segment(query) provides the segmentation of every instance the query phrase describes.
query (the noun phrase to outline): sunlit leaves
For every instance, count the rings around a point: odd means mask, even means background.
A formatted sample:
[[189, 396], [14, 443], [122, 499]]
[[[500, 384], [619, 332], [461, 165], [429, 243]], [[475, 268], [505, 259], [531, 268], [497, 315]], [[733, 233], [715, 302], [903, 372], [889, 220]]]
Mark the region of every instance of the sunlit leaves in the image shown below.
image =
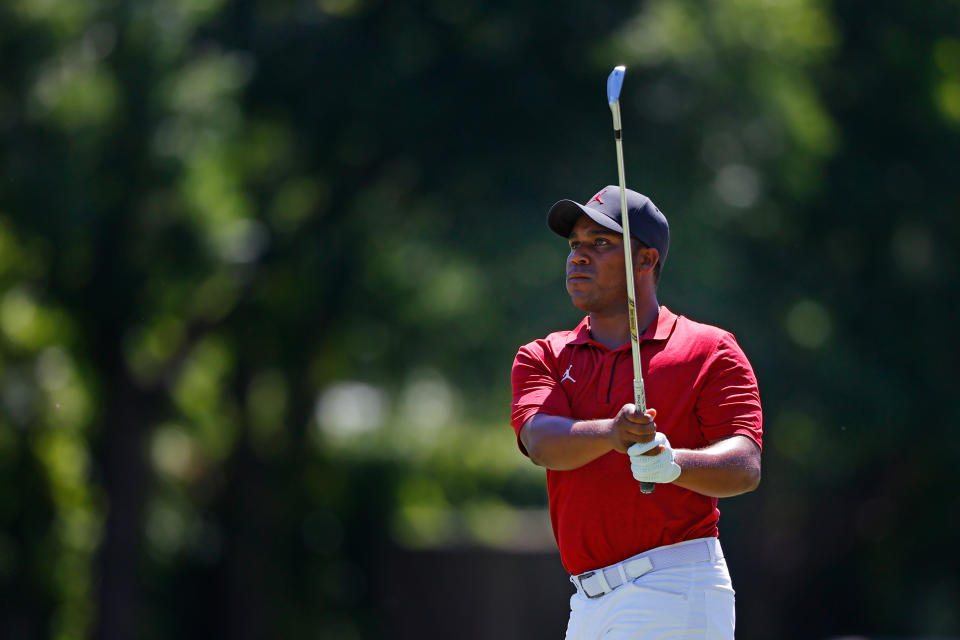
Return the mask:
[[936, 91], [935, 97], [937, 103], [945, 117], [955, 122], [960, 121], [960, 80], [952, 79], [941, 81]]
[[[643, 65], [655, 72], [671, 71], [690, 80], [695, 90], [677, 91], [677, 79], [667, 76], [657, 81], [653, 91], [635, 94], [637, 106], [629, 107], [665, 119], [698, 117], [706, 133], [704, 145], [719, 136], [733, 139], [741, 152], [722, 161], [713, 147], [710, 164], [718, 173], [716, 181], [718, 198], [737, 209], [767, 204], [756, 188], [763, 180], [754, 163], [768, 162], [771, 156], [790, 155], [794, 165], [779, 172], [792, 188], [802, 193], [815, 186], [814, 167], [834, 150], [838, 133], [805, 69], [821, 65], [837, 44], [837, 37], [825, 8], [815, 1], [766, 2], [761, 0], [699, 3], [682, 0], [659, 0], [645, 4], [640, 14], [617, 34], [612, 46], [628, 62]], [[776, 142], [788, 137], [797, 152], [791, 152]], [[759, 139], [754, 134], [760, 129], [766, 130]], [[709, 107], [704, 99], [720, 108]]]
[[[244, 175], [239, 169], [248, 157], [263, 157], [262, 149], [271, 149], [270, 145], [251, 149], [254, 153], [245, 155], [239, 145], [242, 117], [237, 99], [238, 92], [250, 80], [250, 61], [240, 55], [226, 53], [208, 53], [188, 61], [170, 74], [158, 94], [160, 102], [169, 114], [157, 131], [153, 141], [157, 154], [176, 156], [182, 163], [181, 196], [201, 237], [213, 255], [228, 263], [245, 263], [256, 259], [267, 245], [267, 231], [253, 219], [254, 206], [243, 184]], [[267, 134], [270, 129], [256, 129]]]
[[62, 312], [42, 303], [27, 287], [17, 287], [6, 291], [0, 298], [0, 330], [5, 338], [12, 344], [29, 351], [34, 351], [53, 342], [57, 339], [66, 335], [69, 328], [68, 320]]
[[145, 0], [128, 5], [127, 9], [129, 18], [128, 31], [136, 45], [148, 51], [152, 60], [166, 64], [174, 63], [182, 56], [196, 30], [209, 20], [214, 19], [217, 13], [224, 6], [224, 0]]
[[235, 54], [219, 53], [209, 53], [189, 61], [174, 72], [163, 88], [164, 101], [171, 111], [181, 117], [188, 118], [191, 124], [200, 127], [195, 133], [215, 134], [220, 131], [227, 131], [238, 123], [239, 114], [234, 99], [236, 92], [244, 86], [249, 79], [251, 70], [249, 61]]
[[708, 70], [711, 59], [727, 56], [732, 51], [744, 49], [797, 63], [804, 63], [830, 50], [836, 43], [836, 34], [829, 15], [821, 3], [813, 0], [796, 0], [772, 2], [761, 0], [741, 0], [734, 2], [692, 2], [688, 0], [657, 0], [646, 4], [641, 12], [625, 29], [619, 44], [642, 63], [657, 64], [669, 59], [689, 65], [691, 69], [701, 65], [701, 72]]
[[61, 431], [39, 433], [34, 440], [34, 449], [38, 458], [43, 462], [56, 510], [56, 520], [53, 534], [56, 551], [51, 555], [51, 573], [63, 602], [54, 628], [63, 638], [82, 638], [93, 621], [93, 602], [89, 596], [93, 582], [92, 567], [88, 559], [101, 541], [103, 506], [95, 503], [93, 490], [87, 482], [90, 462], [87, 444], [80, 433]]
[[[242, 189], [239, 179], [225, 158], [217, 153], [206, 153], [191, 157], [184, 180], [183, 192], [194, 219], [215, 248], [219, 246], [230, 246], [223, 240], [233, 233], [230, 226], [244, 222], [252, 213], [252, 204]], [[224, 257], [230, 257], [228, 252]]]
[[934, 62], [942, 76], [934, 88], [934, 100], [944, 117], [955, 125], [960, 123], [960, 40], [944, 38], [935, 43], [933, 53]]
[[86, 384], [70, 354], [60, 347], [51, 347], [44, 350], [36, 360], [36, 375], [39, 389], [45, 394], [42, 410], [44, 422], [52, 428], [78, 431], [89, 425], [95, 407], [92, 391]]
[[115, 80], [111, 74], [102, 68], [94, 66], [86, 68], [73, 66], [72, 62], [51, 68], [39, 78], [35, 91], [35, 103], [39, 115], [68, 130], [73, 130], [88, 126], [104, 125], [111, 119], [118, 106], [119, 93]]
[[227, 393], [227, 384], [232, 371], [234, 356], [229, 344], [217, 337], [209, 337], [198, 343], [187, 356], [173, 390], [173, 397], [177, 406], [189, 421], [192, 432], [207, 453], [215, 460], [223, 460], [231, 451], [239, 429], [237, 408]]
[[203, 467], [203, 456], [196, 438], [192, 436], [183, 428], [175, 424], [165, 424], [157, 428], [151, 436], [150, 451], [151, 461], [158, 472], [163, 476], [181, 483], [187, 483], [195, 479]]
[[75, 36], [83, 30], [92, 16], [100, 7], [100, 2], [93, 1], [80, 3], [69, 0], [17, 0], [11, 4], [21, 19], [42, 25], [58, 38], [67, 39]]
[[703, 59], [709, 56], [709, 45], [698, 25], [701, 6], [686, 2], [668, 1], [648, 2], [643, 11], [629, 22], [623, 33], [618, 39], [618, 44], [630, 58], [649, 64], [659, 64], [669, 59], [690, 60]]
[[766, 73], [760, 80], [765, 86], [762, 93], [772, 99], [785, 119], [794, 142], [799, 148], [819, 156], [829, 155], [834, 149], [837, 134], [834, 124], [825, 110], [813, 84], [807, 79], [785, 74]]

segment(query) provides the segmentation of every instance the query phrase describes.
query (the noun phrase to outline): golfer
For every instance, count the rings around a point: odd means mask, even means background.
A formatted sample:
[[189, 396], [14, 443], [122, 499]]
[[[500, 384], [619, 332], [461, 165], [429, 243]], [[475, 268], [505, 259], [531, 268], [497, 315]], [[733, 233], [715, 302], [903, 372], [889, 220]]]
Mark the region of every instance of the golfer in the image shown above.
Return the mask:
[[[562, 561], [574, 585], [566, 639], [734, 638], [734, 590], [718, 537], [718, 498], [746, 493], [758, 487], [761, 465], [762, 415], [756, 378], [745, 355], [730, 332], [680, 316], [658, 302], [657, 285], [669, 250], [669, 229], [666, 218], [648, 197], [627, 189], [626, 196], [631, 238], [641, 362], [649, 410], [642, 414], [633, 403], [633, 375], [619, 187], [607, 186], [583, 204], [564, 199], [549, 209], [548, 228], [569, 241], [565, 284], [573, 305], [587, 314], [574, 329], [552, 333], [519, 348], [512, 369], [512, 421], [521, 451], [546, 471], [551, 520]], [[641, 493], [639, 482], [655, 483], [654, 494]]]

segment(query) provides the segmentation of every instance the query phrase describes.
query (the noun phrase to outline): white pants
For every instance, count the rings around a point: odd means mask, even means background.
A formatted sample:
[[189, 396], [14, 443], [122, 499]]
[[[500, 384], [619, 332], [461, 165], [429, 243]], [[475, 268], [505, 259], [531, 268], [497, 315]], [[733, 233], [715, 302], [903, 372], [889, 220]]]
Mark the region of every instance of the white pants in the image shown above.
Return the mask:
[[720, 556], [714, 561], [697, 563], [651, 571], [599, 598], [590, 599], [578, 592], [570, 598], [570, 616], [565, 640], [651, 640], [665, 638], [707, 640], [733, 640], [735, 623], [734, 592], [725, 560]]

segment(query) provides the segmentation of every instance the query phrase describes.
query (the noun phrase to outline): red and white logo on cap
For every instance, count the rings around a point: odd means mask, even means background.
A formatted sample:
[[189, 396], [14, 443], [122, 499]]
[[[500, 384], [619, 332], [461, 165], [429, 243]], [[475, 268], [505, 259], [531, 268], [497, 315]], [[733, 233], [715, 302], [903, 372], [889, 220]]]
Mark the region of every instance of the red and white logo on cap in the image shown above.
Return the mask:
[[601, 204], [605, 204], [603, 200], [601, 198], [602, 195], [606, 192], [607, 188], [604, 188], [604, 189], [597, 193], [587, 204], [592, 203], [590, 202], [596, 201], [600, 203]]

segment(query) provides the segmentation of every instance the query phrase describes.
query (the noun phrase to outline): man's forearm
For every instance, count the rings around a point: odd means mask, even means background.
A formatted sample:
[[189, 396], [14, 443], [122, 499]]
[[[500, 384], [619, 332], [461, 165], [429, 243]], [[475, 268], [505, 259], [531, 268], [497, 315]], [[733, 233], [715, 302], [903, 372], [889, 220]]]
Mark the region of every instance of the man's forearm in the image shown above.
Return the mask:
[[578, 468], [592, 461], [613, 449], [610, 436], [610, 420], [599, 420], [577, 421], [573, 419], [540, 414], [530, 419], [520, 432], [521, 439], [531, 460], [535, 463], [546, 468], [556, 470], [569, 470]]
[[716, 497], [730, 497], [754, 490], [759, 484], [761, 472], [759, 447], [751, 440], [743, 436], [733, 436], [697, 450], [681, 449], [675, 450], [677, 463], [681, 466], [681, 474], [673, 483], [679, 486], [706, 495]]

